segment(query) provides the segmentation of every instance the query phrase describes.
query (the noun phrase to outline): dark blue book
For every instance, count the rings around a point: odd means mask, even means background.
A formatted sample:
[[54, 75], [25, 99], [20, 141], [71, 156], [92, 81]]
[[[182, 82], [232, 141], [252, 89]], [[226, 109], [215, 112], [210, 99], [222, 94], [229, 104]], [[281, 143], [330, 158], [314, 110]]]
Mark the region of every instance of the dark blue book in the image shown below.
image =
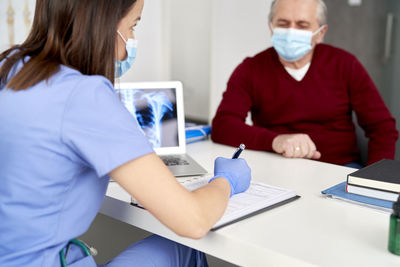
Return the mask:
[[356, 171], [347, 175], [347, 183], [350, 185], [360, 186], [368, 188], [377, 190], [381, 190], [394, 193], [399, 195], [400, 189], [400, 161], [387, 159], [383, 159], [363, 168]]

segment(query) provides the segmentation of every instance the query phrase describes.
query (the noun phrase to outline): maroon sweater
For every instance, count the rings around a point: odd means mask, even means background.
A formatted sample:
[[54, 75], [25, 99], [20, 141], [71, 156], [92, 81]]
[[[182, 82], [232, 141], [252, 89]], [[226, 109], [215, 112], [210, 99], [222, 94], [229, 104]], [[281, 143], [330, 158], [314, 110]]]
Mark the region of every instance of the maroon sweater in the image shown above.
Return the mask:
[[[360, 157], [357, 145], [355, 127], [352, 121], [352, 110], [356, 113], [359, 125], [364, 129], [366, 135], [369, 139], [368, 148], [368, 164], [384, 158], [394, 159], [395, 143], [398, 137], [398, 133], [395, 127], [395, 121], [385, 105], [376, 87], [366, 71], [357, 59], [346, 51], [324, 44], [318, 44], [315, 49], [312, 61], [308, 71], [301, 81], [297, 81], [290, 76], [280, 62], [277, 54], [272, 47], [251, 58], [246, 58], [236, 69], [229, 80], [227, 89], [224, 93], [222, 101], [212, 122], [212, 141], [234, 146], [243, 143], [250, 149], [272, 151], [272, 141], [277, 135], [287, 133], [304, 133], [309, 135], [322, 155], [321, 161], [339, 164], [343, 164], [354, 161], [358, 161]], [[246, 125], [245, 121], [248, 111], [251, 111], [253, 126]]]

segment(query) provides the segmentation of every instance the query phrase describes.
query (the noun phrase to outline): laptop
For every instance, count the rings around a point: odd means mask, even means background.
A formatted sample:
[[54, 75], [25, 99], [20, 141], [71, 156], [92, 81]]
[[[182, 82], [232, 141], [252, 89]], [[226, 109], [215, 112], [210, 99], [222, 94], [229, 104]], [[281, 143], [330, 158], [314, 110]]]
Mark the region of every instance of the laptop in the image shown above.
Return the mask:
[[154, 150], [160, 157], [176, 177], [185, 176], [194, 176], [206, 174], [208, 172], [186, 153], [185, 127], [183, 95], [182, 83], [177, 81], [170, 81], [168, 82], [145, 82], [137, 83], [121, 82], [116, 89], [117, 94], [122, 102], [128, 110], [137, 120], [144, 134], [152, 145]]

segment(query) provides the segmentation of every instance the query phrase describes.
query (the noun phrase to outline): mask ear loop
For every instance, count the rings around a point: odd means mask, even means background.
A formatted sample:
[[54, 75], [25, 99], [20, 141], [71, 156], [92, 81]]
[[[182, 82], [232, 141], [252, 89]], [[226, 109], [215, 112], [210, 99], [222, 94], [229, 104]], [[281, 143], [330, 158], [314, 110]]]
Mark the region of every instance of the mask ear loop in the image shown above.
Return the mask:
[[[114, 88], [116, 89], [120, 89], [120, 76], [118, 75], [119, 76], [115, 78], [114, 84]], [[125, 43], [126, 44], [127, 44], [127, 40], [125, 40], [125, 39], [119, 30], [117, 30], [117, 32], [118, 34]], [[117, 48], [118, 50], [118, 47]], [[118, 71], [119, 73], [119, 70]]]
[[314, 36], [320, 32], [324, 27], [325, 29], [325, 24], [321, 26], [320, 26], [316, 32], [313, 32], [312, 36]]
[[117, 32], [122, 39], [125, 43], [126, 44], [127, 44], [128, 40], [126, 40], [120, 32], [118, 29]]
[[272, 32], [273, 35], [274, 32], [274, 28], [271, 22], [269, 22], [269, 26]]
[[[319, 33], [321, 32], [321, 30], [325, 28], [325, 24], [321, 26], [320, 26], [318, 30], [312, 33], [312, 37], [313, 37]], [[312, 46], [313, 48], [318, 44], [316, 43], [313, 45]]]

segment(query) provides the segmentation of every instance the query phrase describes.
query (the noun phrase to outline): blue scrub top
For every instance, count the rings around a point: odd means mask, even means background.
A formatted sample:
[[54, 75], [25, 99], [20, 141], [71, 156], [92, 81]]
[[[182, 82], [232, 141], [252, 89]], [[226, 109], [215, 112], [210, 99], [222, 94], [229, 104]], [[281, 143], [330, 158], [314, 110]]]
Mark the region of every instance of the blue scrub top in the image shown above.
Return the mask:
[[[121, 103], [114, 91], [112, 84], [102, 76], [86, 76], [77, 71], [61, 65], [59, 72], [46, 81], [41, 82], [27, 90], [15, 91], [0, 87], [0, 266], [60, 266], [59, 253], [69, 240], [86, 232], [100, 208], [103, 201], [109, 180], [107, 174], [117, 167], [131, 160], [154, 151], [134, 119]], [[21, 63], [16, 66], [14, 74], [22, 67]]]

